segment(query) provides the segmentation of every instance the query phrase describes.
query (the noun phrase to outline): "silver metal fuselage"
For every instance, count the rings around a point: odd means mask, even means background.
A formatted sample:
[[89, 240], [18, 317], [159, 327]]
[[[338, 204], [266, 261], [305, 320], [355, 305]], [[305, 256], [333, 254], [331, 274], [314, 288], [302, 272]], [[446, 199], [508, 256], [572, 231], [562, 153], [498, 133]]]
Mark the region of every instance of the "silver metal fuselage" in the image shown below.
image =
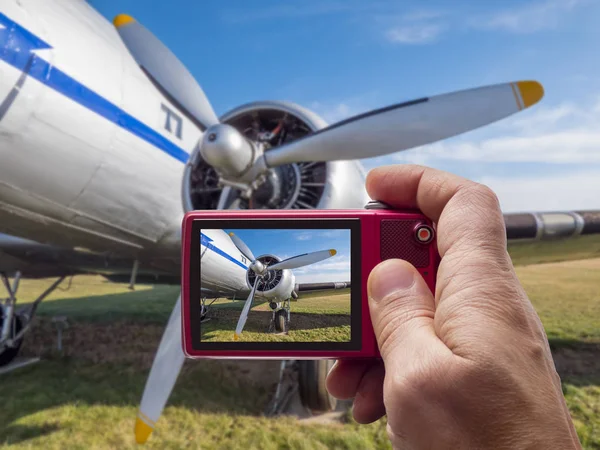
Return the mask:
[[[0, 156], [0, 232], [66, 248], [85, 248], [95, 251], [113, 252], [175, 275], [179, 273], [180, 231], [183, 210], [181, 192], [185, 164], [202, 136], [201, 130], [159, 91], [133, 59], [110, 23], [84, 1], [30, 0], [6, 0], [0, 9]], [[362, 208], [368, 199], [364, 189], [364, 174], [359, 162], [343, 161], [328, 164], [327, 187], [319, 208]]]

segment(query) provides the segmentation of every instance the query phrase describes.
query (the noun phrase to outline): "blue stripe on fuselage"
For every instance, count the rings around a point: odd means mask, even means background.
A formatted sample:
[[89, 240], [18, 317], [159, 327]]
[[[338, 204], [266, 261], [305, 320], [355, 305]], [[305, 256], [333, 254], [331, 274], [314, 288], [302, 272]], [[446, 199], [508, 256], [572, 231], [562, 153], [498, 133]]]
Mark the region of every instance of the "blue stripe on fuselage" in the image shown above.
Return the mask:
[[34, 50], [51, 49], [51, 46], [0, 12], [0, 24], [5, 27], [0, 29], [0, 59], [19, 70], [23, 72], [26, 68], [29, 60], [34, 59], [26, 74], [84, 107], [112, 122], [183, 163], [187, 162], [189, 156], [187, 152], [164, 137], [156, 131], [57, 68], [33, 53]]
[[206, 234], [201, 233], [201, 244], [211, 250], [236, 264], [246, 270], [249, 268], [241, 262], [225, 252], [217, 247], [212, 243], [212, 239], [205, 235]]

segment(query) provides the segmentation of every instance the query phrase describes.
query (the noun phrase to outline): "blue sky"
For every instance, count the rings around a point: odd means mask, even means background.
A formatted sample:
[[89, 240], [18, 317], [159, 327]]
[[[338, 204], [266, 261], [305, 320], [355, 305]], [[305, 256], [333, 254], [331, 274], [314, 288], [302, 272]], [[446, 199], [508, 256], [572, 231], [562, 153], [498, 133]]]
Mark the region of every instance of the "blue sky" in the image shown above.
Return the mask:
[[293, 270], [298, 282], [343, 281], [350, 281], [350, 230], [317, 229], [311, 230], [307, 229], [289, 230], [285, 229], [269, 230], [243, 229], [226, 229], [226, 233], [233, 232], [244, 241], [256, 257], [265, 254], [272, 254], [284, 259], [301, 254], [330, 249], [335, 249], [337, 254], [323, 261], [301, 268]]
[[94, 0], [90, 3], [110, 20], [118, 13], [127, 12], [151, 30], [179, 57], [199, 81], [219, 115], [243, 103], [255, 100], [289, 100], [310, 108], [331, 123], [371, 109], [415, 98], [500, 82], [534, 78], [544, 85], [546, 94], [540, 105], [500, 122], [440, 143], [364, 162], [367, 169], [380, 165], [413, 162], [443, 169], [483, 182], [495, 189], [506, 211], [536, 209], [600, 208], [600, 60], [598, 56], [600, 0], [514, 0], [403, 2], [315, 0], [293, 1], [153, 2], [151, 7], [142, 0]]

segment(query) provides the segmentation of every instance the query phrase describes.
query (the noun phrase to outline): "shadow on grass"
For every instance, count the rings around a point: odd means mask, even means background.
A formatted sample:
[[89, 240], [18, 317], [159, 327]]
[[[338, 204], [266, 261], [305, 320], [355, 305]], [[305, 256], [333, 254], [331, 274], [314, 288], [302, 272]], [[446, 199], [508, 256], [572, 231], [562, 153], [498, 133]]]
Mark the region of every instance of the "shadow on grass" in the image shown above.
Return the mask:
[[[168, 318], [178, 297], [180, 290], [178, 286], [155, 286], [149, 289], [119, 293], [112, 293], [101, 295], [84, 296], [73, 298], [54, 299], [50, 301], [43, 301], [38, 309], [38, 316], [66, 315], [71, 318], [97, 322], [110, 322], [115, 320], [130, 319], [148, 323], [164, 323]], [[60, 291], [55, 291], [54, 295], [60, 295]]]
[[[290, 330], [309, 330], [334, 327], [346, 326], [350, 326], [351, 322], [349, 314], [313, 314], [294, 312], [292, 310], [291, 315]], [[214, 308], [209, 313], [210, 321], [206, 323], [206, 330], [220, 330], [218, 331], [229, 330], [234, 331], [240, 316], [241, 310], [230, 308]], [[267, 311], [251, 310], [248, 315], [248, 319], [244, 328], [245, 331], [259, 332], [267, 332], [273, 315], [271, 311]]]

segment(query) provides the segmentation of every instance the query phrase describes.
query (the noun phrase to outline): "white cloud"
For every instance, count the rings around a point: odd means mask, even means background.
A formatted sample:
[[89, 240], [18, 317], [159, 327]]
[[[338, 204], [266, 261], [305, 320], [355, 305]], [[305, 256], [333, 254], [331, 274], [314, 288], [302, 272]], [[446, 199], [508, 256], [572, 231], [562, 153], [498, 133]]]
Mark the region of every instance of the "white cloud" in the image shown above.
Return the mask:
[[398, 26], [390, 29], [385, 33], [388, 40], [393, 43], [404, 44], [425, 44], [434, 42], [444, 29], [441, 25], [435, 24], [421, 24], [417, 25]]
[[478, 14], [470, 14], [468, 10], [448, 12], [438, 11], [417, 10], [400, 16], [390, 15], [379, 19], [387, 23], [396, 22], [386, 28], [384, 35], [389, 42], [408, 45], [433, 43], [439, 40], [440, 35], [452, 30], [461, 30], [502, 31], [512, 33], [533, 33], [543, 30], [557, 28], [564, 20], [566, 15], [581, 6], [591, 2], [591, 0], [543, 0], [531, 2], [522, 2], [519, 6], [504, 10], [499, 10]]
[[395, 161], [425, 164], [438, 159], [486, 162], [533, 162], [556, 163], [600, 163], [600, 100], [586, 107], [569, 104], [564, 104], [549, 108], [540, 108], [470, 133], [465, 136], [460, 136], [407, 152], [399, 153], [391, 157]]
[[348, 232], [340, 230], [328, 230], [330, 231], [325, 231], [318, 233], [319, 237], [332, 238], [341, 237], [343, 232], [344, 233], [349, 235]]
[[321, 262], [293, 270], [297, 282], [302, 283], [327, 282], [349, 281], [351, 272], [349, 255], [338, 255]]
[[546, 211], [600, 209], [600, 170], [596, 171], [582, 171], [560, 175], [551, 175], [528, 177], [509, 177], [483, 176], [477, 180], [493, 189], [498, 196], [503, 212]]
[[[504, 212], [591, 209], [600, 209], [600, 96], [597, 101], [584, 105], [565, 103], [552, 107], [539, 107], [529, 112], [516, 115], [511, 118], [458, 137], [416, 149], [369, 161], [371, 166], [395, 163], [407, 163], [420, 164], [452, 172], [458, 164], [476, 168], [477, 175], [469, 178], [490, 186], [497, 194]], [[486, 169], [494, 170], [495, 175], [485, 175]], [[551, 173], [543, 171], [551, 168]]]
[[519, 7], [514, 7], [509, 10], [499, 11], [489, 14], [470, 18], [467, 23], [474, 28], [490, 30], [501, 30], [516, 33], [530, 33], [542, 30], [556, 27], [564, 17], [564, 15], [585, 2], [581, 0], [547, 0], [545, 1], [530, 3], [526, 3]]

